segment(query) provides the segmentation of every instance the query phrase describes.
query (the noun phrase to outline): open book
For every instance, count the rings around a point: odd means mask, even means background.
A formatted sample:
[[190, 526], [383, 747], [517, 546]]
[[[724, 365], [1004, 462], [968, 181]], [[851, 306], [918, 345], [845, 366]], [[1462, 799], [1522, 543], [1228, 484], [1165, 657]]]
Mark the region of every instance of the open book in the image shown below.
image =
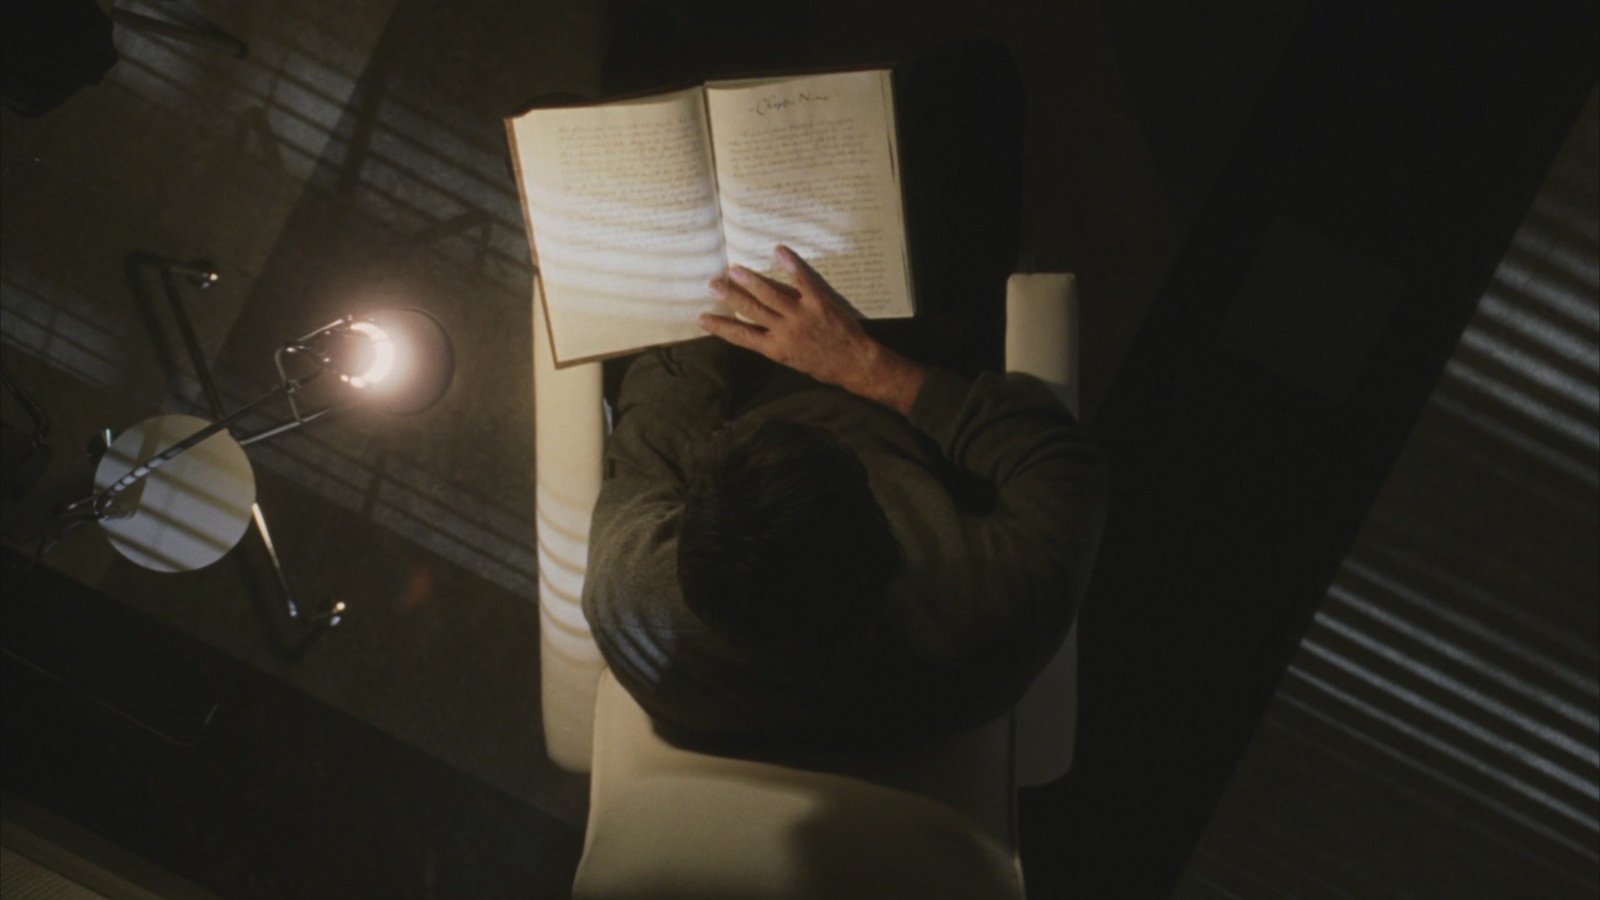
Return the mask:
[[560, 363], [600, 358], [704, 335], [695, 318], [704, 311], [728, 313], [707, 287], [733, 263], [784, 279], [772, 256], [776, 243], [788, 245], [814, 266], [863, 317], [901, 317], [913, 314], [889, 70], [868, 70], [771, 79], [725, 81], [674, 92], [596, 105], [535, 109], [506, 121], [534, 258], [542, 284], [555, 359]]

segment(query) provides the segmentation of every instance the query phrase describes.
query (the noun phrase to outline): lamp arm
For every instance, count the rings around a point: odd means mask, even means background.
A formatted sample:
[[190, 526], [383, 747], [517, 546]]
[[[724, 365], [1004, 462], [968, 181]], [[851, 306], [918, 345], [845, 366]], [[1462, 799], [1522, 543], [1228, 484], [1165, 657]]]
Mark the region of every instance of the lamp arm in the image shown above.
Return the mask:
[[166, 463], [225, 429], [248, 414], [289, 392], [290, 385], [280, 384], [271, 391], [220, 420], [211, 424], [169, 447], [133, 469], [117, 481], [92, 496], [92, 512], [96, 518], [109, 517], [114, 518], [121, 517], [112, 511], [116, 498], [132, 486]]
[[[185, 275], [196, 288], [204, 289], [215, 283], [219, 276], [208, 262], [202, 261], [187, 264], [168, 261], [161, 264], [160, 273], [164, 291], [172, 307], [179, 332], [191, 361], [202, 361], [206, 358], [191, 322], [181, 303], [176, 276], [180, 274]], [[214, 416], [221, 416], [225, 408], [220, 393], [212, 377], [209, 365], [196, 364], [194, 368], [195, 374]]]
[[354, 404], [350, 402], [333, 404], [309, 413], [304, 413], [286, 422], [237, 438], [240, 447], [247, 447], [253, 444], [299, 428], [331, 413], [345, 409]]
[[[90, 511], [95, 518], [120, 517], [114, 508], [116, 498], [156, 469], [268, 403], [281, 397], [288, 399], [294, 421], [250, 436], [240, 442], [241, 446], [299, 427], [337, 408], [338, 404], [310, 413], [302, 413], [295, 399], [299, 389], [324, 374], [328, 358], [309, 342], [335, 329], [348, 325], [353, 318], [346, 316], [281, 347], [274, 357], [280, 376], [280, 383], [266, 394], [175, 444], [138, 466], [114, 483], [86, 500], [69, 505], [68, 510], [74, 510], [88, 502], [92, 503]], [[286, 356], [297, 353], [310, 356], [319, 366], [306, 376], [298, 379], [290, 377], [284, 361]], [[208, 376], [203, 384], [215, 410], [222, 405]]]

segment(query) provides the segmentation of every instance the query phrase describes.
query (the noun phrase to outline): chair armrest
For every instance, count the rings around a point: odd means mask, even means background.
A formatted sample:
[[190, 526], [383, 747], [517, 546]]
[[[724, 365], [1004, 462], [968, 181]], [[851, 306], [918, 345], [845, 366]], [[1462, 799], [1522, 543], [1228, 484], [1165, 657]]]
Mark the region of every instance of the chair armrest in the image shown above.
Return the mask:
[[604, 434], [601, 370], [599, 362], [555, 368], [539, 279], [534, 278], [534, 368], [536, 507], [539, 577], [541, 705], [547, 752], [555, 763], [568, 771], [588, 772], [591, 765], [595, 703], [598, 679], [605, 666], [580, 607], [591, 518], [602, 480]]
[[1079, 378], [1078, 299], [1075, 276], [1068, 273], [1012, 274], [1007, 284], [1005, 354], [1006, 370], [1030, 374], [1046, 382], [1074, 415], [1079, 413]]
[[[1007, 283], [1006, 369], [1034, 375], [1049, 384], [1075, 416], [1080, 411], [1078, 301], [1075, 276], [1063, 273], [1044, 274], [1014, 274]], [[1070, 769], [1074, 755], [1077, 712], [1077, 626], [1075, 622], [1060, 649], [1015, 708], [1016, 746], [1016, 780], [1020, 786], [1037, 786], [1057, 780]]]

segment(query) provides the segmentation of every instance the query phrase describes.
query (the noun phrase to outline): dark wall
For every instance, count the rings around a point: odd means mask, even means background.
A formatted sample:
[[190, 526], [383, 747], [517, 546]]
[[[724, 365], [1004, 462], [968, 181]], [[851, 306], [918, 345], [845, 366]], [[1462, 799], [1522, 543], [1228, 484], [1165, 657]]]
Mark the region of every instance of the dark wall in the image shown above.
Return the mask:
[[[1158, 897], [1170, 891], [1344, 554], [1596, 75], [1595, 9], [1581, 4], [1476, 8], [1329, 3], [1312, 5], [1230, 157], [1093, 427], [1113, 459], [1115, 499], [1100, 562], [1085, 609], [1079, 763], [1065, 781], [1024, 799], [1024, 851], [1031, 883], [1046, 897], [1057, 883], [1085, 896]], [[1179, 68], [1128, 78], [1151, 94], [1184, 76]], [[1161, 59], [1124, 54], [1125, 67], [1163, 66]]]

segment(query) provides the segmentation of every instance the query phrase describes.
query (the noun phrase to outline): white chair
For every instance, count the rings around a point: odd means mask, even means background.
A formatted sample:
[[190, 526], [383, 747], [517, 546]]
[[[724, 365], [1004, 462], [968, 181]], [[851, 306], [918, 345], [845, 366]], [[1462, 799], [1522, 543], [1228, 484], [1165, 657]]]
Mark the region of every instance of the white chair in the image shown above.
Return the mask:
[[[647, 716], [607, 670], [582, 615], [580, 601], [590, 514], [600, 486], [604, 431], [599, 364], [555, 368], [535, 282], [535, 386], [543, 721], [549, 755], [562, 768], [591, 774], [590, 813], [574, 894], [580, 898], [1024, 897], [1015, 824], [1015, 790], [1061, 778], [1071, 765], [1076, 715], [1076, 628], [1016, 710], [982, 727], [907, 753], [765, 755], [759, 758], [712, 755], [679, 748], [657, 736]], [[1077, 304], [1074, 278], [1065, 274], [1013, 275], [1007, 290], [1006, 368], [1035, 375], [1053, 386], [1071, 410], [1077, 411]]]

